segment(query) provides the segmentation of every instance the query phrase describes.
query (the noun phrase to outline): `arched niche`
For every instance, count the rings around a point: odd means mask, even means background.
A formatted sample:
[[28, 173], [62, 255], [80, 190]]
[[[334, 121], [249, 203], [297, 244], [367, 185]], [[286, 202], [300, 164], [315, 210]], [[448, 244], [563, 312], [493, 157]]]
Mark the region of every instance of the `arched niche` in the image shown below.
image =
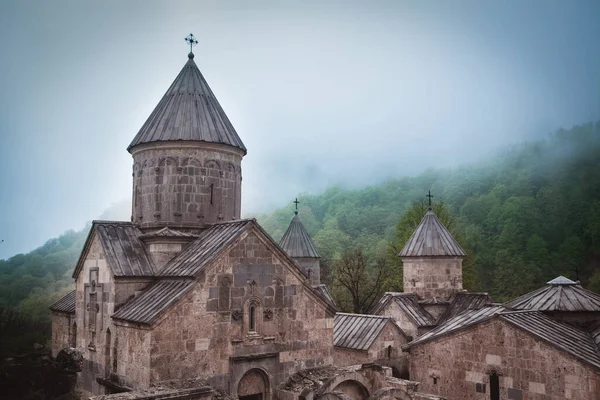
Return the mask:
[[240, 380], [237, 387], [237, 395], [240, 400], [270, 400], [270, 384], [268, 375], [262, 369], [254, 368], [247, 371]]
[[370, 395], [368, 390], [364, 384], [356, 380], [350, 379], [351, 380], [346, 380], [338, 384], [333, 390], [333, 392], [339, 392], [343, 393], [351, 399], [354, 400], [367, 400]]

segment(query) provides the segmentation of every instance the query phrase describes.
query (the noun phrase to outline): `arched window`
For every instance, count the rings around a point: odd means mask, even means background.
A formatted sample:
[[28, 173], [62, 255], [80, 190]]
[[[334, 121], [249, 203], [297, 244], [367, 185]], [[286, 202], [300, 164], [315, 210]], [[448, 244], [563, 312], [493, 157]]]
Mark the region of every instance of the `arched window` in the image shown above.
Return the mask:
[[248, 325], [248, 330], [251, 332], [256, 332], [256, 305], [254, 304], [250, 304], [250, 320], [248, 321], [249, 327]]

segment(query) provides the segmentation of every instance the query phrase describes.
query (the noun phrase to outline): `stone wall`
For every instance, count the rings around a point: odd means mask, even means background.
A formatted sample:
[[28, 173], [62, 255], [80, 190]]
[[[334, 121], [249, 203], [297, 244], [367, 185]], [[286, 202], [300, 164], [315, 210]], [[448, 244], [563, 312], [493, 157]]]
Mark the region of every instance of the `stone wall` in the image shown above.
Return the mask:
[[404, 276], [403, 274], [404, 289], [404, 293], [415, 293], [422, 299], [431, 299], [435, 298], [439, 299], [448, 300], [453, 294], [462, 290], [462, 258], [458, 257], [440, 257], [436, 258], [424, 257], [402, 257]]
[[83, 353], [84, 361], [79, 386], [82, 391], [92, 394], [101, 394], [105, 392], [105, 388], [96, 382], [96, 377], [107, 377], [110, 371], [104, 367], [106, 363], [110, 364], [114, 328], [110, 316], [114, 310], [115, 288], [114, 277], [107, 263], [104, 251], [97, 236], [94, 236], [84, 262], [76, 281], [76, 307], [75, 320], [77, 327], [77, 348]]
[[418, 337], [419, 335], [418, 327], [415, 323], [413, 319], [405, 312], [400, 307], [393, 299], [378, 313], [378, 315], [390, 317], [394, 319], [397, 324], [407, 336], [409, 336], [414, 339]]
[[396, 327], [392, 323], [388, 323], [368, 350], [363, 351], [338, 347], [334, 347], [334, 365], [338, 367], [374, 363], [392, 368], [397, 376], [401, 375], [408, 376], [408, 354], [403, 352], [401, 346], [407, 343], [405, 335]]
[[233, 147], [219, 144], [196, 142], [163, 142], [137, 146], [131, 151], [134, 159], [133, 174], [133, 222], [142, 228], [172, 226], [179, 227], [199, 227], [206, 223], [231, 220], [240, 218], [241, 195], [241, 162], [244, 152]]
[[293, 259], [298, 263], [298, 264], [305, 275], [309, 277], [311, 285], [315, 286], [321, 284], [320, 271], [320, 260], [317, 258], [305, 258], [297, 257]]
[[[211, 263], [198, 285], [155, 326], [152, 337], [151, 378], [152, 382], [170, 379], [205, 378], [215, 387], [235, 395], [240, 378], [251, 368], [261, 369], [272, 387], [298, 370], [332, 363], [333, 319], [326, 311], [326, 307], [304, 283], [304, 278], [289, 261], [275, 253], [271, 243], [249, 230], [228, 252]], [[250, 326], [250, 312], [255, 314], [254, 328]]]
[[108, 366], [110, 370], [110, 380], [119, 385], [129, 387], [135, 389], [144, 389], [148, 387], [151, 381], [150, 370], [150, 355], [153, 350], [152, 343], [152, 330], [140, 328], [130, 325], [115, 325], [114, 329], [115, 331], [111, 356], [111, 361], [112, 365]]
[[566, 399], [581, 400], [600, 399], [600, 371], [591, 367], [568, 354], [499, 319], [489, 321], [435, 340], [414, 346], [410, 350], [410, 376], [412, 380], [420, 381], [419, 391], [441, 395], [454, 400], [473, 399], [490, 399], [490, 373], [495, 372], [499, 377], [500, 399], [520, 400], [525, 399], [547, 399], [551, 400]]
[[52, 357], [56, 357], [59, 351], [64, 348], [75, 347], [76, 333], [75, 314], [71, 314], [58, 312], [52, 312], [52, 318], [51, 316], [52, 326], [51, 351]]

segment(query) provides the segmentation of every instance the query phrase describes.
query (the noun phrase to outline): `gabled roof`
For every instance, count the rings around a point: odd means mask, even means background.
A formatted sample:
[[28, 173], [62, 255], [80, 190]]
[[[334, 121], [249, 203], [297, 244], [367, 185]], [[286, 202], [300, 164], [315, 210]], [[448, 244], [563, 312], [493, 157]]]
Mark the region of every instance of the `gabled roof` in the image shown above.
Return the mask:
[[337, 313], [334, 318], [334, 346], [357, 350], [368, 350], [373, 343], [388, 323], [392, 324], [403, 334], [401, 330], [390, 317], [357, 314]]
[[598, 341], [593, 338], [594, 333], [583, 330], [562, 322], [557, 321], [538, 311], [511, 311], [500, 305], [490, 305], [477, 310], [468, 310], [454, 317], [409, 343], [404, 347], [409, 348], [473, 326], [495, 318], [505, 321], [533, 335], [555, 347], [568, 353], [595, 367], [600, 369], [600, 349], [598, 345]]
[[146, 143], [169, 141], [197, 141], [223, 144], [239, 148], [246, 154], [246, 148], [193, 60], [194, 56], [191, 52], [188, 61], [169, 88], [152, 113], [128, 147], [129, 152], [135, 146]]
[[146, 248], [139, 238], [141, 232], [131, 222], [115, 221], [92, 221], [92, 227], [87, 238], [74, 272], [72, 277], [76, 279], [79, 273], [82, 268], [94, 235], [97, 235], [104, 251], [106, 255], [106, 261], [115, 276], [150, 276], [154, 275], [154, 268], [152, 260], [147, 251]]
[[417, 228], [403, 248], [399, 255], [401, 257], [447, 256], [466, 257], [466, 253], [446, 228], [430, 208], [421, 221]]
[[76, 290], [73, 290], [54, 303], [50, 306], [50, 310], [57, 312], [70, 313], [75, 313]]
[[166, 264], [162, 270], [156, 275], [165, 276], [194, 277], [200, 274], [208, 262], [218, 257], [221, 251], [236, 240], [247, 228], [256, 223], [254, 219], [247, 219], [214, 224], [202, 232], [196, 240], [191, 243], [178, 255]]
[[526, 294], [506, 303], [506, 307], [517, 310], [535, 310], [551, 312], [556, 311], [581, 312], [589, 312], [600, 311], [600, 294], [595, 293], [585, 289], [579, 284], [563, 277], [559, 277], [549, 282], [546, 286]]
[[477, 310], [468, 310], [448, 320], [434, 329], [426, 333], [409, 343], [407, 346], [411, 346], [420, 343], [457, 331], [492, 318], [495, 314], [505, 310], [505, 307], [498, 305], [493, 305], [491, 306], [487, 306]]
[[146, 289], [139, 295], [132, 300], [126, 303], [112, 315], [113, 319], [123, 320], [131, 322], [149, 325], [155, 322], [162, 312], [178, 302], [193, 287], [196, 282], [191, 280], [162, 280], [157, 282]]
[[320, 258], [320, 257], [314, 244], [308, 233], [304, 227], [296, 210], [296, 212], [288, 228], [281, 239], [279, 245], [290, 257], [297, 258], [305, 257], [308, 258]]
[[417, 327], [427, 327], [435, 325], [435, 319], [418, 303], [418, 297], [413, 293], [391, 292], [386, 292], [372, 311], [373, 314], [377, 315], [381, 314], [386, 306], [392, 301], [393, 301], [412, 319]]
[[450, 304], [446, 310], [442, 313], [438, 319], [437, 324], [439, 324], [467, 310], [475, 309], [476, 310], [493, 303], [488, 293], [466, 292], [457, 292], [451, 299]]

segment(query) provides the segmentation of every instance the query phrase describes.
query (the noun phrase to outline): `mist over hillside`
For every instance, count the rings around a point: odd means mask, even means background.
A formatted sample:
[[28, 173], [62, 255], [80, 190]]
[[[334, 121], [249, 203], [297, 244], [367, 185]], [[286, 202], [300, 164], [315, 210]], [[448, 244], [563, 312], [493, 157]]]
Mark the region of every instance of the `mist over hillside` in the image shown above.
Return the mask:
[[[489, 291], [496, 301], [502, 301], [528, 291], [559, 275], [581, 280], [585, 286], [600, 292], [600, 121], [559, 131], [542, 140], [523, 143], [506, 148], [489, 160], [453, 168], [428, 170], [417, 176], [390, 179], [380, 184], [354, 190], [331, 187], [319, 195], [299, 194], [299, 214], [324, 259], [336, 258], [346, 250], [360, 248], [371, 258], [385, 254], [394, 238], [396, 226], [403, 213], [430, 190], [437, 201], [441, 200], [457, 219], [457, 229], [463, 247], [468, 250], [470, 264], [474, 265], [474, 278], [467, 289]], [[0, 307], [12, 308], [37, 319], [49, 318], [48, 305], [73, 287], [71, 275], [89, 229], [88, 225], [79, 231], [68, 231], [31, 252], [0, 261]], [[294, 214], [291, 201], [286, 207], [255, 217], [275, 240], [279, 240]], [[100, 217], [112, 220], [128, 220], [131, 205], [124, 201], [113, 205]]]

